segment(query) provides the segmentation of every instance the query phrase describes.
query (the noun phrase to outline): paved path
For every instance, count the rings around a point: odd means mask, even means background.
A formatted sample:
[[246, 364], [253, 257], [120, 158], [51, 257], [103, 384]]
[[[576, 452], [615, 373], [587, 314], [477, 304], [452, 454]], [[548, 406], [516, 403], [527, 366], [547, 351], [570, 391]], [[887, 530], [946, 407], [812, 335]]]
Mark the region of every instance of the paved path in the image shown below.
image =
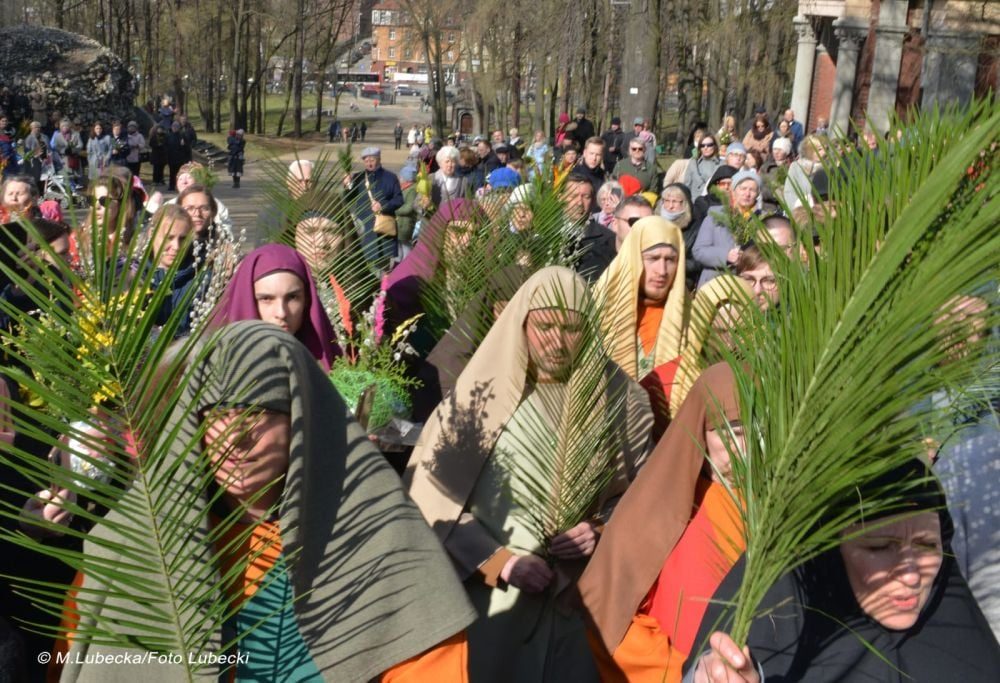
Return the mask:
[[[383, 166], [396, 173], [406, 160], [407, 152], [404, 139], [403, 149], [395, 151], [392, 131], [398, 119], [407, 131], [414, 122], [425, 126], [430, 120], [430, 112], [419, 113], [418, 98], [400, 98], [408, 101], [394, 105], [380, 105], [376, 111], [371, 106], [371, 100], [357, 100], [362, 108], [360, 113], [348, 113], [348, 117], [341, 116], [341, 120], [367, 120], [369, 126], [364, 143], [357, 143], [353, 147], [356, 168], [360, 170], [360, 160], [357, 156], [364, 146], [377, 145], [383, 150]], [[225, 175], [225, 166], [216, 169], [220, 177], [213, 193], [227, 206], [237, 229], [246, 227], [249, 246], [256, 246], [262, 239], [256, 229], [257, 217], [264, 207], [263, 186], [266, 180], [266, 174], [263, 169], [268, 160], [248, 159], [240, 189], [233, 189], [230, 176]], [[274, 158], [286, 164], [297, 158], [315, 160], [323, 153], [334, 154], [344, 145], [304, 140], [301, 144]], [[345, 110], [350, 100], [343, 98], [341, 104], [341, 111]]]

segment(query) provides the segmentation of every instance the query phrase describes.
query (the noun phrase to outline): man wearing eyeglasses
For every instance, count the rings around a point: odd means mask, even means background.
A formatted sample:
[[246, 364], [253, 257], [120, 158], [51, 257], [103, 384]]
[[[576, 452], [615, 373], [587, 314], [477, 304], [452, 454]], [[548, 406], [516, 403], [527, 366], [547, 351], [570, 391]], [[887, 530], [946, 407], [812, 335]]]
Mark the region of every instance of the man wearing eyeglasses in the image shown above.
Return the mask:
[[646, 146], [640, 138], [633, 138], [628, 144], [628, 161], [623, 160], [616, 165], [610, 177], [616, 180], [627, 174], [639, 180], [641, 191], [655, 190], [657, 173], [654, 165], [649, 163], [646, 159]]
[[685, 174], [684, 183], [690, 190], [692, 197], [696, 198], [705, 194], [710, 179], [721, 164], [718, 154], [718, 143], [713, 135], [705, 134], [699, 144], [698, 157], [690, 162]]

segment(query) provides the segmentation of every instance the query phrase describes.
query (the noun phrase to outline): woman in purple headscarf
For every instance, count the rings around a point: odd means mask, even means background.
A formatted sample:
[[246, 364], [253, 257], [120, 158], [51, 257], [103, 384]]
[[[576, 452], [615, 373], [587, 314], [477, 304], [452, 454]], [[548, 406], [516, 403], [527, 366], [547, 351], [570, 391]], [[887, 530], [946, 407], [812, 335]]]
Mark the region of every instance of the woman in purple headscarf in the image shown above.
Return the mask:
[[237, 321], [258, 319], [278, 325], [301, 341], [328, 372], [335, 357], [342, 353], [333, 342], [335, 332], [318, 296], [316, 286], [305, 259], [291, 247], [280, 244], [268, 244], [253, 251], [244, 258], [227, 287], [213, 318], [213, 326], [220, 326]]

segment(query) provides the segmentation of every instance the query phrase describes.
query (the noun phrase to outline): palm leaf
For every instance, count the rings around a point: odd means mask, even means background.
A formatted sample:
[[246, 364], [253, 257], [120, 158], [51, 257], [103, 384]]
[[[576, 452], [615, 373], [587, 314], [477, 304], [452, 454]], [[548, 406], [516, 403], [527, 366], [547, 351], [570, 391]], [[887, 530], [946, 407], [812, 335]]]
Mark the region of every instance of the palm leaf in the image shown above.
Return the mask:
[[[345, 176], [350, 174], [352, 161], [351, 148], [347, 147], [335, 156], [324, 152], [313, 162], [310, 186], [300, 193], [290, 191], [289, 163], [274, 159], [263, 164], [265, 202], [271, 217], [271, 232], [268, 239], [285, 243], [301, 252], [310, 265], [324, 304], [332, 319], [336, 310], [336, 298], [329, 285], [330, 277], [334, 277], [355, 309], [365, 310], [378, 287], [380, 275], [365, 259], [360, 246], [360, 235], [349, 204], [345, 199], [343, 181]], [[296, 155], [293, 164], [303, 161]]]
[[[942, 340], [961, 334], [962, 327], [941, 318], [958, 295], [995, 290], [996, 254], [1000, 252], [995, 165], [1000, 116], [986, 101], [966, 111], [930, 112], [916, 117], [899, 142], [879, 148], [878, 155], [852, 150], [827, 160], [836, 215], [816, 226], [823, 249], [804, 267], [768, 244], [761, 245], [779, 278], [781, 306], [736, 331], [743, 355], [729, 359], [737, 379], [747, 444], [733, 455], [733, 486], [746, 533], [746, 572], [737, 602], [731, 634], [742, 644], [765, 591], [783, 574], [840, 543], [842, 530], [870, 515], [896, 507], [905, 492], [891, 489], [845, 509], [861, 482], [872, 480], [924, 451], [922, 424], [934, 415], [926, 399], [933, 392], [965, 383], [982, 361], [983, 345], [970, 345], [963, 355], [950, 354]], [[965, 172], [985, 155], [985, 162], [974, 179]], [[996, 307], [982, 316], [989, 327], [996, 323]]]
[[[582, 331], [571, 377], [561, 393], [536, 393], [537, 401], [524, 400], [515, 415], [519, 427], [510, 431], [511, 452], [498, 451], [498, 463], [507, 471], [510, 480], [509, 493], [513, 501], [524, 513], [526, 524], [541, 547], [545, 549], [552, 538], [594, 515], [604, 491], [616, 473], [616, 458], [623, 450], [621, 427], [625, 421], [626, 399], [622, 385], [611, 382], [611, 366], [601, 343], [596, 306], [589, 298], [582, 310], [577, 311]], [[547, 308], [566, 313], [568, 309], [562, 292], [546, 293], [552, 302]]]
[[[531, 213], [530, 228], [518, 231], [511, 229], [515, 219], [513, 206], [505, 204], [494, 210], [492, 218], [485, 212], [475, 212], [466, 224], [448, 226], [442, 238], [435, 275], [420, 288], [420, 304], [425, 316], [421, 326], [423, 333], [435, 341], [441, 339], [464, 313], [475, 309], [479, 320], [464, 320], [462, 334], [472, 333], [471, 342], [477, 346], [493, 322], [492, 307], [477, 307], [473, 304], [482, 297], [484, 291], [497, 288], [498, 279], [507, 277], [502, 272], [517, 266], [525, 280], [541, 268], [552, 265], [572, 266], [579, 255], [575, 249], [580, 227], [567, 224], [558, 190], [550, 181], [538, 177], [518, 191], [527, 191], [527, 198], [523, 203]], [[415, 251], [410, 257], [420, 257]]]
[[[85, 586], [73, 589], [75, 625], [68, 629], [48, 621], [26, 624], [28, 628], [62, 639], [71, 633], [75, 643], [178, 653], [217, 651], [220, 627], [237, 609], [218, 587], [232, 581], [241, 568], [219, 573], [220, 560], [232, 546], [221, 542], [235, 527], [241, 512], [226, 515], [213, 526], [192, 512], [200, 499], [217, 500], [213, 469], [201, 458], [203, 429], [190, 431], [178, 417], [199, 404], [185, 368], [203, 363], [212, 343], [195, 337], [173, 342], [184, 315], [184, 306], [176, 307], [163, 325], [155, 322], [169, 288], [152, 288], [153, 268], [131, 269], [130, 264], [158, 260], [149, 246], [108, 245], [109, 225], [100, 225], [88, 236], [92, 259], [79, 274], [64, 264], [47, 270], [39, 254], [23, 256], [24, 270], [3, 265], [4, 272], [32, 303], [29, 312], [0, 299], [0, 310], [11, 319], [14, 331], [2, 332], [3, 346], [13, 364], [6, 373], [41, 399], [39, 406], [14, 403], [11, 414], [15, 430], [86, 465], [101, 476], [90, 478], [17, 445], [0, 443], [4, 466], [21, 482], [8, 487], [16, 500], [29, 500], [37, 491], [66, 489], [76, 498], [64, 504], [77, 520], [69, 529], [40, 522], [32, 526], [61, 531], [77, 541], [69, 547], [50, 545], [5, 524], [2, 538], [45, 558], [60, 562], [88, 577]], [[62, 616], [71, 586], [13, 575], [11, 584], [44, 614]], [[193, 558], [184, 551], [190, 538], [203, 538], [205, 551]], [[117, 388], [101, 402], [95, 401], [93, 387], [112, 383]], [[21, 505], [7, 503], [0, 508], [1, 516], [18, 521]], [[200, 664], [179, 661], [187, 678], [194, 679]], [[80, 329], [89, 307], [96, 329]], [[233, 533], [237, 544], [247, 539], [252, 529]], [[164, 280], [169, 283], [179, 267], [179, 258]], [[24, 228], [48, 251], [31, 225]]]

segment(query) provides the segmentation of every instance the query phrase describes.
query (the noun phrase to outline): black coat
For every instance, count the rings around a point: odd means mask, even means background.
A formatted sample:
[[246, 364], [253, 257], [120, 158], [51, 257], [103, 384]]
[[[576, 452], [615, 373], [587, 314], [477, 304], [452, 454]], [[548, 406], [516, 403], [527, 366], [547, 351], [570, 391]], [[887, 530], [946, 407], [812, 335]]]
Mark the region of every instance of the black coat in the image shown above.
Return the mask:
[[[623, 157], [623, 153], [625, 142], [625, 132], [620, 129], [616, 130], [609, 129], [602, 134], [602, 138], [605, 142], [604, 163], [605, 170], [608, 174], [612, 173], [616, 165]], [[612, 153], [611, 148], [615, 148]]]
[[592, 220], [585, 227], [578, 243], [578, 248], [580, 255], [576, 265], [575, 270], [590, 283], [595, 282], [617, 255], [616, 236], [614, 232]]
[[573, 140], [577, 142], [582, 153], [586, 141], [590, 138], [595, 136], [595, 127], [591, 121], [585, 117], [576, 121], [576, 128], [569, 133]]

